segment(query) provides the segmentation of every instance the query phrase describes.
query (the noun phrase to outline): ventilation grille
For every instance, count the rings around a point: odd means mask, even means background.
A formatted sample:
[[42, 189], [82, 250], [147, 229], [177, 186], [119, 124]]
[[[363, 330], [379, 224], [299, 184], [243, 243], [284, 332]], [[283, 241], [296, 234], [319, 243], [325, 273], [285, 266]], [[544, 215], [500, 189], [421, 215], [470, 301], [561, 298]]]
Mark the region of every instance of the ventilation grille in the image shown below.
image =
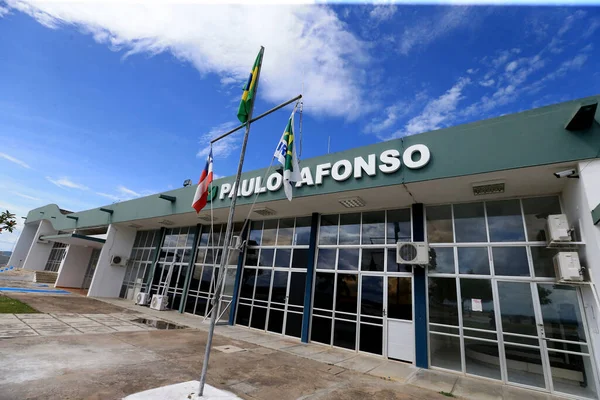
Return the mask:
[[[207, 214], [208, 215], [204, 215], [198, 216], [198, 219], [209, 222], [211, 221], [211, 216]], [[219, 218], [213, 217], [212, 220], [216, 220]]]
[[495, 194], [504, 193], [505, 189], [505, 185], [504, 182], [489, 182], [491, 183], [477, 184], [473, 184], [473, 192], [474, 196]]
[[164, 220], [163, 220], [157, 223], [162, 225], [169, 226], [174, 225], [174, 222], [166, 219]]
[[271, 209], [266, 207], [261, 207], [263, 208], [256, 208], [255, 207], [254, 212], [262, 216], [271, 216], [276, 215], [276, 213], [275, 211]]
[[347, 208], [353, 208], [364, 207], [366, 204], [362, 198], [358, 197], [352, 197], [348, 198], [345, 198], [338, 200], [340, 204]]

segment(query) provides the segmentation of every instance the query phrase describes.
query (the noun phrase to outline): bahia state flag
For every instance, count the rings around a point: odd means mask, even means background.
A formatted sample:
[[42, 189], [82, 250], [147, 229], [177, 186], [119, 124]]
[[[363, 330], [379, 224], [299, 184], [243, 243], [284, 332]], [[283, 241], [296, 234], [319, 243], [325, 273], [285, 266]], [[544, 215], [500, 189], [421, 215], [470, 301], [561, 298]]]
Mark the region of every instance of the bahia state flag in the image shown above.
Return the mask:
[[251, 71], [247, 82], [244, 87], [241, 101], [238, 110], [237, 117], [242, 124], [247, 122], [252, 109], [259, 77], [259, 73], [262, 63], [262, 59], [264, 51], [264, 47], [261, 47]]
[[192, 206], [198, 214], [207, 204], [208, 192], [211, 184], [213, 180], [213, 161], [212, 148], [211, 148], [205, 167], [200, 177], [193, 201]]
[[283, 167], [283, 184], [286, 196], [290, 202], [292, 199], [292, 190], [295, 183], [301, 180], [301, 176], [295, 147], [294, 128], [294, 115], [296, 111], [296, 106], [291, 115], [275, 152], [274, 156]]

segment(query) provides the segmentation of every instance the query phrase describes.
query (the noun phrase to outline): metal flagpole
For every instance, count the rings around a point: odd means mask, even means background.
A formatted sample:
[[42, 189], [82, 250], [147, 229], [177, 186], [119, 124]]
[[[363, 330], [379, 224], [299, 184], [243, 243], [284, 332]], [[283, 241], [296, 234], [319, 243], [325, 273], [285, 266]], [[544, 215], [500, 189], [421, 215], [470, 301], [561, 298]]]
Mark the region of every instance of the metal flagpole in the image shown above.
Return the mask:
[[[259, 81], [262, 64], [262, 57], [261, 55], [257, 76], [256, 85], [254, 89], [254, 96], [251, 107], [249, 111], [240, 156], [235, 182], [233, 188], [234, 191], [231, 202], [230, 207], [220, 264], [220, 272], [217, 286], [212, 301], [212, 311], [209, 329], [201, 375], [198, 396], [202, 398], [206, 379], [207, 371], [215, 326], [218, 314], [218, 305], [219, 305], [223, 279], [226, 275], [225, 270], [229, 255], [229, 246], [231, 241], [234, 215], [237, 196], [242, 170], [252, 117]], [[264, 47], [261, 45], [261, 53], [264, 53]]]

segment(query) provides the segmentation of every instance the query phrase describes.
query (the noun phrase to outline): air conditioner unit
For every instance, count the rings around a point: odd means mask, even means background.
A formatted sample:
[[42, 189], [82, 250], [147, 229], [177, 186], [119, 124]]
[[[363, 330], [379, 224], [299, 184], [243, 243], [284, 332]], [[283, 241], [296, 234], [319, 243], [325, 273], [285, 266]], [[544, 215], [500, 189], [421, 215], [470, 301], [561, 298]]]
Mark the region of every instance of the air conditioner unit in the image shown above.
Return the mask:
[[397, 242], [397, 258], [396, 262], [400, 264], [425, 265], [429, 263], [429, 248], [428, 243], [424, 242]]
[[548, 242], [569, 242], [572, 240], [569, 226], [567, 218], [565, 214], [559, 214], [557, 215], [549, 215], [547, 219], [546, 228], [546, 237]]
[[571, 282], [579, 282], [583, 281], [582, 269], [579, 260], [578, 252], [558, 252], [553, 258], [554, 265], [556, 276], [560, 281]]
[[149, 293], [139, 292], [136, 297], [135, 302], [136, 305], [142, 305], [144, 306], [148, 304], [150, 299], [150, 297]]
[[162, 311], [167, 309], [169, 298], [167, 295], [159, 295], [155, 294], [154, 296], [153, 294], [152, 300], [150, 306], [151, 309]]
[[110, 264], [114, 266], [125, 266], [127, 260], [120, 256], [114, 255], [112, 256], [111, 257]]

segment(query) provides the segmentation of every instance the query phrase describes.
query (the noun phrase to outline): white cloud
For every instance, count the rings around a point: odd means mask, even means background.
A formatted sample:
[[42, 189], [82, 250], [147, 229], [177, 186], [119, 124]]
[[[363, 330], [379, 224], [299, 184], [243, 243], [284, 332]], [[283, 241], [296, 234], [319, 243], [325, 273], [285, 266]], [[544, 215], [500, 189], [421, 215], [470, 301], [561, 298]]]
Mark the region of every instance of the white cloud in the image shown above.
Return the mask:
[[385, 116], [382, 118], [376, 118], [366, 125], [364, 132], [377, 134], [382, 132], [388, 129], [394, 125], [401, 116], [406, 115], [406, 110], [408, 105], [404, 103], [400, 103], [387, 107], [385, 110]]
[[38, 201], [38, 202], [42, 201], [41, 199], [36, 197], [25, 194], [18, 192], [12, 191], [11, 193], [17, 196], [30, 200], [34, 201]]
[[458, 28], [466, 27], [473, 22], [470, 16], [470, 7], [458, 6], [449, 8], [436, 17], [429, 17], [419, 20], [414, 24], [405, 28], [400, 39], [400, 53], [407, 56], [413, 49], [425, 47], [439, 38]]
[[592, 20], [588, 28], [584, 34], [583, 33], [583, 38], [586, 39], [590, 37], [599, 27], [600, 29], [600, 19], [595, 19], [593, 20]]
[[460, 78], [449, 90], [439, 97], [428, 102], [420, 114], [410, 119], [404, 128], [394, 133], [391, 137], [399, 137], [416, 134], [432, 130], [439, 129], [445, 126], [453, 120], [459, 103], [464, 97], [462, 93], [466, 86], [472, 82], [469, 78]]
[[505, 68], [505, 71], [510, 72], [514, 71], [517, 67], [518, 66], [518, 62], [517, 61], [513, 61], [509, 63], [508, 63]]
[[368, 45], [356, 37], [331, 9], [325, 6], [280, 5], [272, 6], [169, 4], [162, 2], [133, 3], [127, 2], [84, 3], [80, 2], [49, 2], [42, 0], [9, 0], [8, 5], [30, 14], [46, 27], [57, 28], [64, 24], [73, 24], [92, 36], [96, 41], [107, 45], [114, 50], [124, 50], [127, 56], [138, 53], [156, 54], [169, 51], [177, 58], [190, 62], [201, 74], [216, 73], [230, 83], [232, 78], [241, 82], [246, 78], [261, 44], [266, 47], [258, 95], [273, 104], [287, 100], [300, 92], [302, 85], [302, 71], [304, 71], [304, 94], [306, 103], [311, 104], [314, 113], [353, 118], [369, 110], [363, 83], [366, 78], [364, 71], [370, 60], [367, 50]]
[[101, 192], [94, 192], [98, 195], [109, 199], [115, 201], [121, 201], [122, 199], [120, 196], [112, 194]]
[[479, 82], [479, 85], [486, 87], [489, 87], [494, 85], [495, 81], [494, 79], [486, 79], [488, 80], [483, 80]]
[[142, 196], [141, 195], [141, 194], [122, 185], [121, 185], [117, 187], [117, 191], [121, 194], [125, 196], [138, 197]]
[[123, 201], [145, 196], [149, 195], [154, 193], [151, 191], [146, 190], [139, 192], [133, 190], [122, 185], [118, 185], [116, 189], [116, 193], [96, 192], [95, 191], [96, 195], [107, 198], [114, 201]]
[[50, 178], [52, 177], [47, 176], [46, 179], [50, 182], [59, 187], [64, 188], [83, 190], [90, 190], [87, 186], [73, 182], [73, 181], [66, 177], [62, 177], [58, 179]]
[[26, 163], [25, 162], [18, 159], [7, 154], [3, 153], [0, 152], [0, 158], [2, 158], [14, 163], [24, 168], [31, 169], [31, 166], [30, 166]]
[[391, 19], [397, 11], [397, 6], [393, 5], [375, 5], [369, 13], [369, 17], [377, 21], [385, 21]]
[[7, 8], [1, 5], [0, 6], [0, 18], [1, 18], [10, 13], [10, 10]]
[[557, 33], [559, 35], [557, 36], [562, 36], [567, 32], [570, 30], [573, 25], [574, 22], [586, 16], [586, 12], [581, 10], [577, 10], [572, 14], [567, 16], [563, 24], [559, 29]]
[[[240, 130], [220, 140], [212, 145], [213, 155], [213, 159], [225, 159], [236, 150], [240, 147]], [[227, 122], [214, 127], [208, 132], [202, 135], [200, 139], [200, 149], [196, 156], [203, 159], [207, 158], [211, 148], [210, 141], [222, 134], [239, 125], [237, 122]]]

